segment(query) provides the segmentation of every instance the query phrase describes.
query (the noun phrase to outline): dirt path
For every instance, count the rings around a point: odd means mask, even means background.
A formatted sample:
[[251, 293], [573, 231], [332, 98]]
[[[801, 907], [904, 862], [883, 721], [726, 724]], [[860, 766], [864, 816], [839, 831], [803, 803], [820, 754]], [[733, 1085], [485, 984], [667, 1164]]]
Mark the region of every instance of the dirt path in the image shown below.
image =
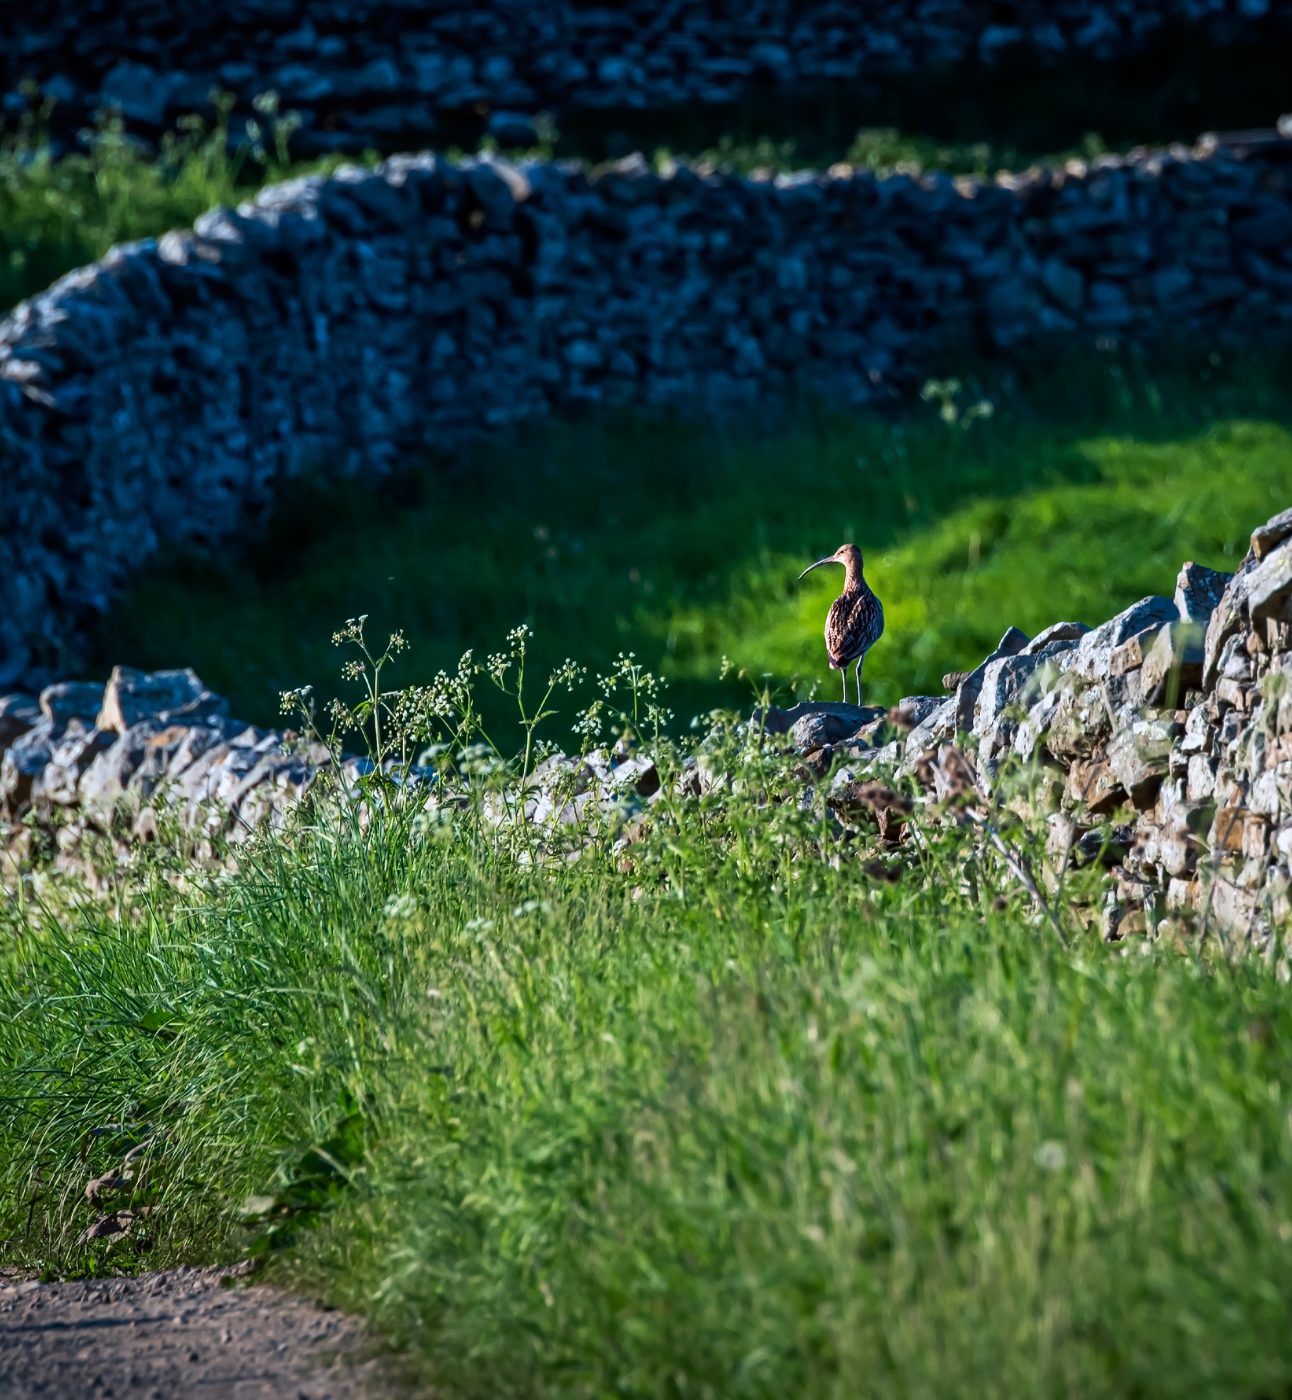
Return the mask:
[[376, 1361], [362, 1359], [362, 1330], [356, 1319], [264, 1286], [222, 1287], [227, 1270], [182, 1268], [130, 1278], [48, 1284], [0, 1283], [0, 1396], [72, 1400], [127, 1396], [134, 1400], [170, 1400], [174, 1397], [202, 1396], [217, 1400], [370, 1400], [390, 1394]]

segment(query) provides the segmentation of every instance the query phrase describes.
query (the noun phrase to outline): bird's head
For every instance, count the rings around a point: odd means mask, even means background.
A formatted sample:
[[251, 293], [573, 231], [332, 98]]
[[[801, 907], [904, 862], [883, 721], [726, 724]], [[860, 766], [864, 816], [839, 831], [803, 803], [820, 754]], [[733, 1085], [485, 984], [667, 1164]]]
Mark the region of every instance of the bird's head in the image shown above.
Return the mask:
[[844, 566], [849, 578], [860, 577], [863, 565], [862, 551], [853, 543], [842, 544], [833, 554], [813, 563], [799, 575], [800, 579], [813, 570], [827, 564], [836, 563]]

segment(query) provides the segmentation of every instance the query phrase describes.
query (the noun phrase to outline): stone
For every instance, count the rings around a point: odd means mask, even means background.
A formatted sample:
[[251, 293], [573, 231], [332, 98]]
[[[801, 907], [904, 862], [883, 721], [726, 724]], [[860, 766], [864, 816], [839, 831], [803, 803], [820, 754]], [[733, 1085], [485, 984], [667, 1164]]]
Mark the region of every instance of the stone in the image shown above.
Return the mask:
[[854, 705], [838, 702], [807, 701], [785, 708], [770, 706], [766, 710], [755, 709], [749, 722], [752, 727], [771, 735], [790, 733], [800, 720], [819, 716], [837, 737], [842, 738], [857, 731], [863, 725], [886, 715], [886, 711], [880, 707]]
[[61, 737], [52, 744], [47, 762], [33, 781], [30, 794], [33, 804], [41, 802], [70, 807], [78, 802], [81, 776], [97, 755], [112, 742], [112, 736], [94, 729], [88, 729], [79, 721], [73, 720]]
[[954, 736], [956, 711], [956, 700], [954, 696], [944, 699], [921, 720], [908, 734], [902, 750], [907, 763], [914, 762], [927, 750]]
[[909, 731], [921, 725], [941, 708], [947, 702], [944, 696], [906, 696], [899, 700], [897, 705], [890, 710], [887, 716], [888, 722], [901, 729]]
[[501, 145], [515, 147], [531, 147], [537, 145], [540, 139], [539, 128], [534, 118], [528, 114], [509, 111], [496, 111], [490, 114], [486, 126], [487, 134]]
[[1203, 689], [1210, 690], [1215, 684], [1221, 656], [1232, 639], [1239, 635], [1247, 621], [1247, 589], [1250, 576], [1258, 561], [1250, 554], [1226, 587], [1209, 621], [1204, 642]]
[[1011, 625], [1002, 636], [996, 648], [977, 668], [965, 675], [956, 689], [955, 704], [956, 732], [967, 733], [972, 730], [977, 702], [988, 667], [994, 662], [1019, 654], [1027, 645], [1030, 639], [1019, 629]]
[[1260, 212], [1238, 220], [1232, 226], [1232, 233], [1236, 241], [1267, 252], [1285, 252], [1292, 243], [1292, 212], [1285, 204], [1277, 203]]
[[1187, 269], [1178, 267], [1163, 267], [1155, 271], [1149, 279], [1154, 299], [1160, 308], [1169, 311], [1194, 287], [1194, 277]]
[[1163, 720], [1135, 720], [1128, 726], [1117, 731], [1110, 739], [1107, 746], [1107, 764], [1110, 777], [1140, 811], [1151, 806], [1168, 771], [1170, 753], [1175, 739], [1184, 728], [1180, 723]]
[[0, 695], [0, 752], [16, 739], [35, 726], [42, 716], [38, 701], [32, 697], [22, 694]]
[[1084, 623], [1067, 621], [1056, 623], [1044, 629], [1021, 649], [1019, 654], [1028, 656], [1047, 651], [1061, 643], [1069, 643], [1074, 644], [1092, 630]]
[[185, 727], [167, 761], [166, 774], [173, 778], [183, 774], [206, 753], [225, 742], [226, 736], [223, 728], [206, 725], [196, 724], [190, 727]]
[[116, 64], [103, 78], [98, 97], [105, 105], [118, 108], [126, 118], [156, 127], [165, 125], [171, 93], [185, 82], [183, 76], [164, 73], [138, 63], [123, 61]]
[[1146, 651], [1157, 634], [1151, 631], [1135, 635], [1111, 651], [1108, 658], [1107, 674], [1110, 678], [1121, 677], [1138, 670], [1142, 667]]
[[113, 670], [102, 693], [102, 703], [96, 722], [98, 728], [123, 734], [148, 719], [163, 727], [173, 723], [209, 723], [213, 720], [228, 718], [228, 702], [209, 691], [191, 668], [147, 673], [127, 667], [117, 666]]
[[1042, 264], [1040, 272], [1042, 284], [1057, 303], [1070, 312], [1079, 311], [1084, 301], [1085, 280], [1080, 271], [1056, 258], [1051, 258]]
[[1067, 791], [1071, 799], [1086, 810], [1092, 818], [1110, 814], [1127, 801], [1127, 794], [1116, 780], [1107, 758], [1074, 760], [1068, 774]]
[[[874, 720], [886, 720], [887, 712], [881, 709], [872, 711], [872, 707], [838, 706], [845, 713], [837, 713], [824, 709], [800, 715], [793, 723], [790, 732], [794, 745], [801, 753], [849, 739], [867, 723]], [[857, 723], [855, 716], [859, 710], [867, 716]]]
[[914, 803], [911, 797], [880, 782], [846, 779], [834, 785], [827, 798], [827, 804], [832, 811], [846, 820], [854, 821], [860, 818], [873, 822], [882, 840], [889, 844], [895, 844], [900, 838], [902, 828], [914, 809]]
[[1206, 568], [1190, 561], [1183, 565], [1178, 576], [1174, 599], [1181, 619], [1186, 622], [1201, 624], [1205, 627], [1220, 601], [1225, 589], [1233, 576], [1230, 574]]
[[1043, 737], [1047, 735], [1059, 710], [1069, 693], [1065, 687], [1057, 686], [1042, 694], [1029, 710], [1018, 726], [1013, 739], [1013, 749], [1016, 755], [1025, 761], [1030, 761], [1034, 756]]
[[999, 658], [986, 664], [974, 710], [971, 731], [977, 738], [985, 737], [999, 724], [1007, 709], [1020, 695], [1026, 683], [1041, 663], [1037, 655], [1018, 654]]
[[1247, 580], [1246, 599], [1248, 614], [1253, 623], [1268, 620], [1283, 622], [1292, 621], [1292, 548], [1279, 548], [1275, 552], [1265, 555], [1251, 572]]
[[1204, 921], [1210, 921], [1220, 928], [1228, 938], [1239, 938], [1245, 941], [1257, 938], [1262, 932], [1258, 918], [1258, 898], [1254, 891], [1242, 889], [1225, 878], [1215, 877], [1199, 892]]
[[0, 758], [0, 816], [12, 821], [22, 816], [29, 808], [34, 783], [50, 761], [57, 735], [61, 733], [62, 726], [57, 726], [53, 719], [45, 717], [12, 743]]
[[107, 731], [108, 745], [94, 756], [81, 778], [79, 792], [81, 801], [88, 809], [100, 813], [109, 813], [122, 798], [130, 781], [147, 756], [152, 735], [152, 726], [145, 722], [124, 732]]
[[1252, 532], [1250, 539], [1251, 554], [1255, 560], [1260, 561], [1292, 537], [1292, 507], [1275, 516]]
[[1141, 669], [1141, 687], [1146, 704], [1174, 704], [1190, 689], [1201, 685], [1204, 656], [1205, 629], [1201, 623], [1183, 621], [1168, 624], [1151, 638]]
[[40, 711], [44, 717], [59, 724], [65, 724], [73, 720], [79, 720], [92, 724], [98, 713], [103, 697], [103, 685], [93, 682], [65, 682], [46, 687], [40, 694], [39, 701]]
[[1090, 755], [1111, 731], [1113, 718], [1103, 686], [1096, 684], [1082, 685], [1074, 678], [1059, 689], [1044, 735], [1045, 748], [1050, 755], [1061, 762]]
[[608, 775], [611, 792], [630, 790], [640, 797], [646, 798], [654, 796], [660, 789], [660, 776], [653, 760], [642, 754], [624, 759], [613, 767]]
[[519, 167], [500, 158], [475, 161], [465, 167], [467, 184], [480, 203], [488, 218], [496, 224], [508, 224], [512, 218], [517, 204], [528, 197], [530, 188], [528, 179]]
[[1180, 617], [1174, 601], [1158, 596], [1152, 596], [1141, 600], [1112, 619], [1081, 637], [1073, 651], [1070, 666], [1075, 674], [1086, 680], [1103, 679], [1111, 675], [1112, 653], [1134, 636], [1157, 628]]

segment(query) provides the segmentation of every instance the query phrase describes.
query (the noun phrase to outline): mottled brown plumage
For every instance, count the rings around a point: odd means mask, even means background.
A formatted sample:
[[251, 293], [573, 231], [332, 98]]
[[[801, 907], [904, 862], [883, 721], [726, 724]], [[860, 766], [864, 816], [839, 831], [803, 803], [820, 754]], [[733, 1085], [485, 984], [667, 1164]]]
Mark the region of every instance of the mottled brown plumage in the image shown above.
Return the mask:
[[824, 632], [828, 659], [831, 668], [841, 670], [844, 703], [847, 699], [846, 667], [856, 661], [857, 704], [861, 704], [860, 674], [865, 655], [882, 634], [884, 627], [883, 606], [864, 579], [862, 553], [855, 544], [844, 544], [829, 557], [817, 561], [802, 573], [800, 577], [825, 564], [838, 563], [844, 567], [846, 576], [843, 590], [828, 612]]

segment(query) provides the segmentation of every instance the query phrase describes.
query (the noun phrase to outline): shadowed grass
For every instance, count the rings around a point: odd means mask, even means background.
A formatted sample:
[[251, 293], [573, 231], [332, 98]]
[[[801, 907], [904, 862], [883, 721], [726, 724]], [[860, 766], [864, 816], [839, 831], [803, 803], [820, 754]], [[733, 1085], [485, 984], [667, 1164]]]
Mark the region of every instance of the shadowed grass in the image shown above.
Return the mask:
[[385, 495], [343, 487], [293, 495], [246, 557], [183, 563], [141, 575], [102, 631], [98, 664], [193, 665], [246, 716], [270, 720], [279, 691], [306, 682], [326, 688], [332, 665], [328, 637], [335, 619], [363, 612], [407, 632], [417, 655], [417, 675], [401, 665], [399, 684], [453, 664], [466, 647], [485, 648], [523, 616], [535, 624], [540, 665], [568, 653], [606, 657], [627, 648], [673, 680], [674, 708], [684, 716], [748, 694], [742, 682], [716, 680], [724, 653], [754, 676], [799, 677], [832, 697], [839, 680], [827, 671], [819, 630], [836, 581], [825, 571], [796, 584], [803, 565], [852, 538], [866, 551], [868, 576], [886, 604], [887, 632], [865, 665], [872, 698], [935, 690], [943, 672], [976, 664], [1010, 623], [1031, 631], [1064, 617], [1096, 623], [1149, 592], [1170, 592], [1183, 559], [1232, 568], [1252, 527], [1292, 500], [1292, 403], [1280, 381], [1285, 358], [1250, 356], [1226, 365], [1142, 365], [1068, 357], [988, 390], [995, 413], [969, 422], [964, 411], [980, 398], [962, 388], [945, 422], [930, 402], [893, 416], [805, 417], [777, 432], [638, 421], [534, 429], [512, 445], [482, 445], [393, 484]]
[[172, 228], [188, 226], [206, 209], [247, 199], [262, 185], [310, 170], [327, 168], [327, 162], [293, 166], [286, 147], [290, 128], [267, 110], [265, 139], [233, 149], [226, 105], [210, 125], [194, 118], [166, 136], [155, 151], [130, 138], [119, 120], [107, 118], [72, 152], [54, 157], [41, 122], [33, 119], [18, 131], [0, 138], [0, 310], [37, 293], [68, 271], [96, 260], [117, 243], [158, 236]]

